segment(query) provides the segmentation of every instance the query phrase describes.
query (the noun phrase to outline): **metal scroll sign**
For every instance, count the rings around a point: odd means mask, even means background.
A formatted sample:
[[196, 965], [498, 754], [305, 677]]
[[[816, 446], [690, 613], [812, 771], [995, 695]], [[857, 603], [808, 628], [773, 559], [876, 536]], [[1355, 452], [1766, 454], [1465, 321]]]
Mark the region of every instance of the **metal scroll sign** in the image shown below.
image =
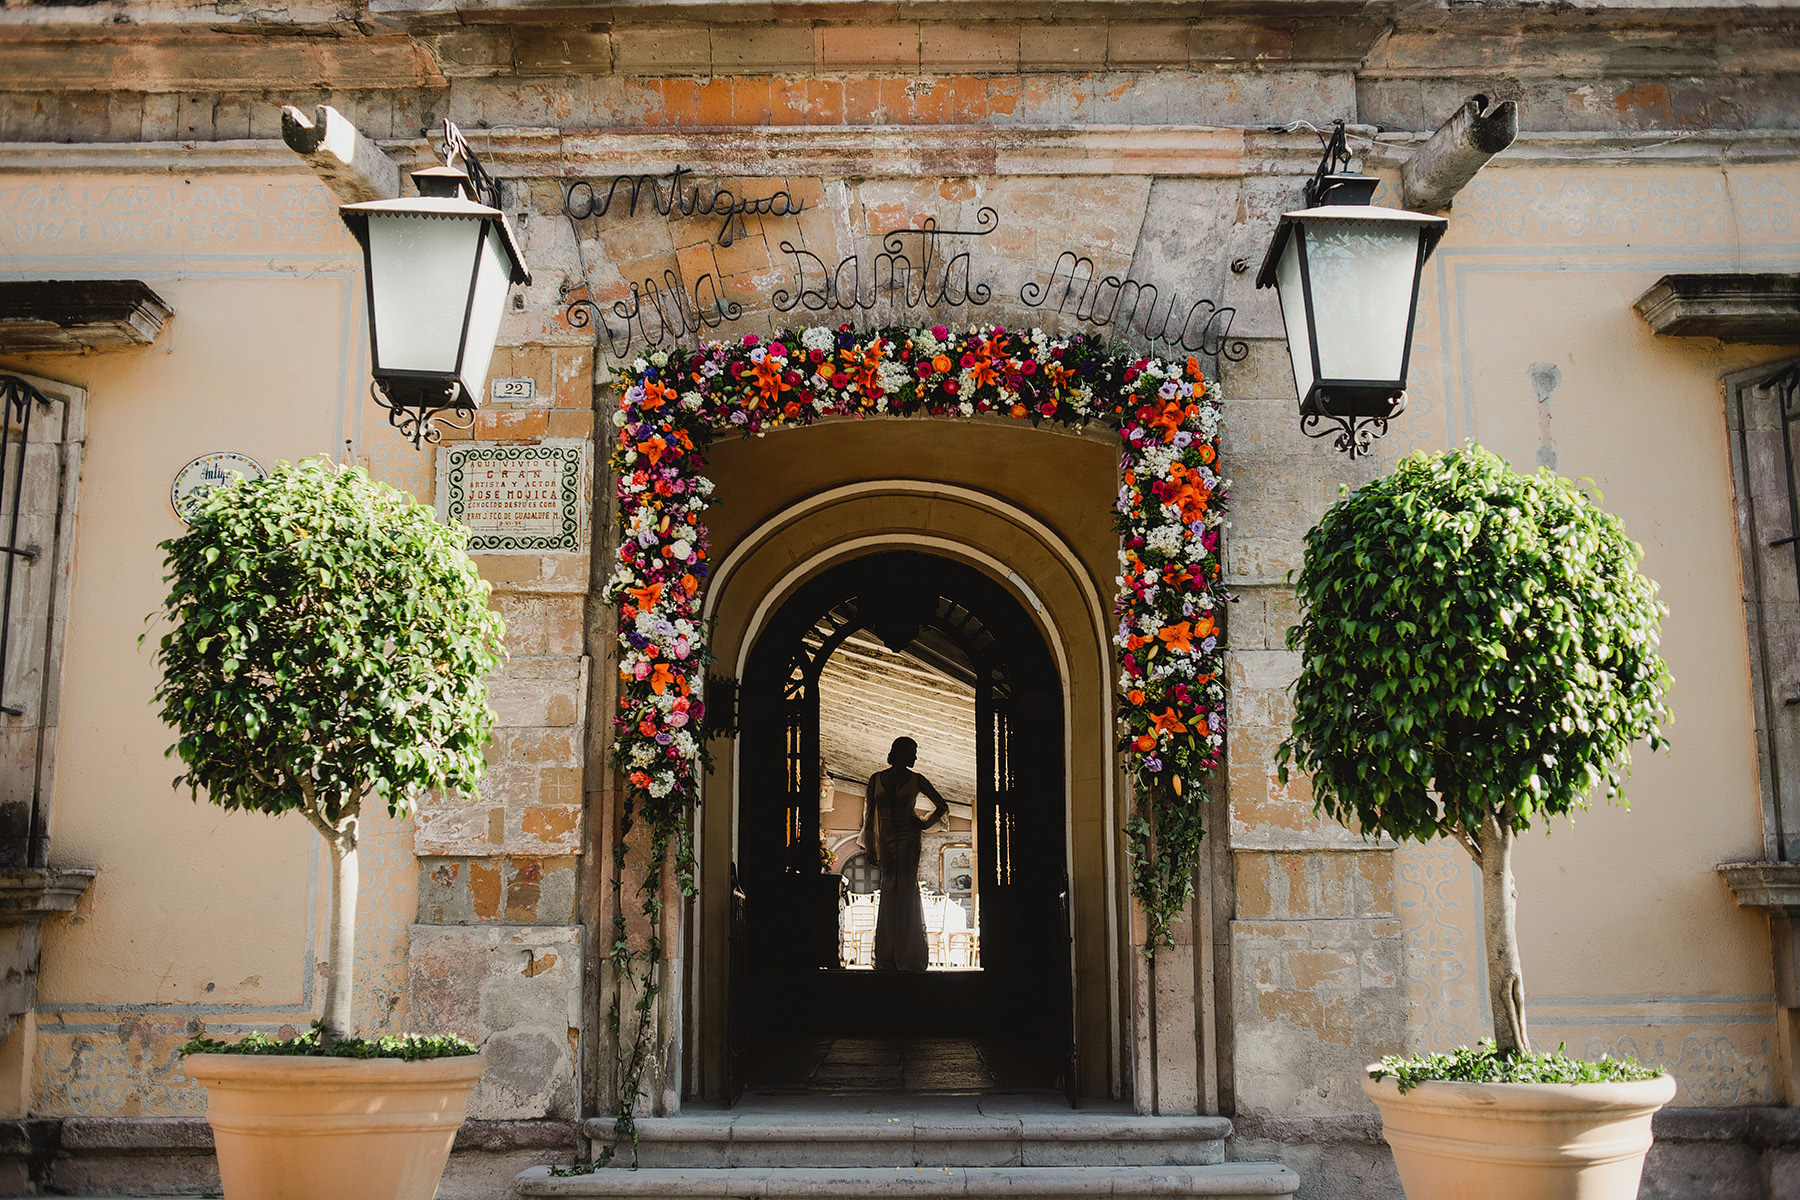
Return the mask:
[[[911, 313], [979, 309], [993, 301], [992, 285], [978, 275], [976, 257], [981, 241], [1000, 228], [999, 213], [984, 205], [971, 228], [945, 228], [928, 215], [915, 226], [885, 230], [867, 255], [852, 253], [832, 263], [785, 238], [776, 244], [790, 281], [769, 294], [776, 312], [806, 314], [816, 323], [835, 323], [877, 310], [894, 322]], [[1066, 316], [1097, 331], [1109, 329], [1164, 349], [1240, 361], [1249, 353], [1245, 341], [1229, 337], [1236, 308], [1111, 273], [1100, 274], [1092, 257], [1076, 249], [1065, 249], [1048, 265], [1023, 281], [1016, 296], [1020, 306]], [[569, 301], [564, 315], [573, 328], [595, 327], [596, 340], [618, 357], [699, 336], [744, 316], [742, 305], [725, 297], [720, 280], [710, 272], [685, 282], [673, 267], [628, 283], [630, 296], [605, 306], [594, 300], [583, 262], [585, 293]], [[690, 170], [679, 167], [663, 176], [619, 175], [606, 186], [575, 180], [565, 190], [565, 212], [580, 244], [583, 221], [594, 221], [620, 208], [633, 216], [642, 201], [662, 215], [721, 216], [717, 242], [727, 248], [743, 232], [742, 215], [781, 216], [798, 214], [804, 206], [784, 189], [756, 199], [694, 181]]]

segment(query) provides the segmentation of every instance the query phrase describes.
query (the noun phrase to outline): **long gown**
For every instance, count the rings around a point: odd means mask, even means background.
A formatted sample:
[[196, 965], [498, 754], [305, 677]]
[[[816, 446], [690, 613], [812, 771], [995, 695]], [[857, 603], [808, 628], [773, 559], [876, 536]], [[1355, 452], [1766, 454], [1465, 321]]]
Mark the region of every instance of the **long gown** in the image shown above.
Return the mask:
[[866, 792], [874, 843], [878, 850], [881, 892], [873, 947], [875, 969], [922, 972], [928, 969], [929, 958], [918, 878], [923, 823], [914, 811], [922, 777], [910, 771], [899, 785], [892, 785], [885, 771], [871, 776]]

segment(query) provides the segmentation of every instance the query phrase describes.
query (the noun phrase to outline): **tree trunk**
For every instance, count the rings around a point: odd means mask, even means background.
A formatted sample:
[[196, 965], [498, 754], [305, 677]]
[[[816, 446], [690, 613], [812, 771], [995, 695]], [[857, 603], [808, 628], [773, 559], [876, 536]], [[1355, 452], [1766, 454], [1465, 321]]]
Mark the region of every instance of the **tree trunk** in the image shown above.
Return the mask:
[[347, 1037], [353, 1032], [352, 999], [355, 929], [358, 890], [357, 821], [351, 816], [327, 840], [332, 862], [330, 921], [328, 943], [328, 968], [321, 1026], [322, 1040], [327, 1043]]
[[1513, 830], [1490, 813], [1472, 837], [1479, 852], [1489, 993], [1497, 1051], [1504, 1056], [1532, 1052], [1526, 1029], [1521, 963], [1516, 932], [1516, 892], [1511, 865], [1511, 856], [1516, 836]]

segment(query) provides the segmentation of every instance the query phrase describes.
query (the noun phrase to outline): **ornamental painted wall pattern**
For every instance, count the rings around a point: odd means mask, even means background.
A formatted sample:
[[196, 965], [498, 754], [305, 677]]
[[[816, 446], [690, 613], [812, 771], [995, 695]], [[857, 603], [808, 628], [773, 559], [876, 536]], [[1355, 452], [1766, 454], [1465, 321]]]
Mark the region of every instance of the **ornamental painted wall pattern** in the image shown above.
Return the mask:
[[1467, 220], [1482, 241], [1527, 236], [1574, 240], [1655, 237], [1672, 240], [1730, 236], [1735, 229], [1751, 235], [1784, 234], [1794, 228], [1800, 194], [1790, 173], [1767, 171], [1725, 172], [1672, 171], [1665, 168], [1642, 168], [1629, 173], [1617, 170], [1550, 173], [1526, 180], [1498, 170], [1478, 176], [1456, 202], [1455, 214]]
[[108, 245], [126, 244], [136, 251], [171, 249], [241, 248], [246, 244], [318, 244], [336, 227], [336, 202], [324, 186], [316, 183], [220, 184], [146, 181], [140, 178], [109, 184], [39, 185], [0, 189], [0, 245], [21, 249], [52, 245], [73, 253], [100, 253]]
[[1488, 1020], [1479, 970], [1482, 957], [1478, 934], [1479, 879], [1462, 847], [1436, 840], [1423, 845], [1405, 845], [1395, 852], [1395, 902], [1403, 925], [1402, 966], [1408, 1016], [1406, 1039], [1408, 1053], [1434, 1052], [1471, 1044], [1486, 1035]]

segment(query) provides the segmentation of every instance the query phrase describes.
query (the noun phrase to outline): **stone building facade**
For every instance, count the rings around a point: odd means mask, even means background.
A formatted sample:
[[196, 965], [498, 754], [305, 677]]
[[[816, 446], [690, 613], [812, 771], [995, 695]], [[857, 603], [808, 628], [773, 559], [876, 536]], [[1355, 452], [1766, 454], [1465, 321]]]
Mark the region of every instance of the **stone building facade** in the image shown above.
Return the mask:
[[[615, 703], [611, 422], [627, 364], [676, 343], [815, 325], [990, 324], [1112, 334], [1150, 351], [1157, 310], [1217, 318], [1192, 350], [1225, 391], [1231, 732], [1191, 909], [1151, 971], [1128, 892], [1122, 825], [1130, 799], [1112, 744], [1115, 440], [986, 423], [837, 422], [715, 447], [710, 612], [723, 676], [748, 657], [772, 603], [827, 566], [876, 549], [928, 548], [1028, 596], [1062, 672], [1076, 1091], [1144, 1113], [1232, 1116], [1238, 1155], [1286, 1159], [1319, 1197], [1328, 1171], [1382, 1196], [1393, 1185], [1357, 1075], [1374, 1056], [1467, 1043], [1485, 1032], [1477, 877], [1458, 848], [1373, 843], [1313, 815], [1306, 785], [1273, 778], [1296, 660], [1283, 646], [1303, 534], [1337, 495], [1410, 451], [1479, 439], [1516, 463], [1594, 479], [1664, 589], [1676, 746], [1635, 763], [1632, 813], [1601, 807], [1520, 851], [1522, 941], [1538, 1040], [1665, 1063], [1681, 1084], [1645, 1195], [1760, 1195], [1767, 1161], [1787, 1154], [1797, 1081], [1782, 862], [1793, 568], [1741, 529], [1781, 525], [1779, 402], [1763, 386], [1800, 343], [1791, 282], [1800, 234], [1800, 24], [1783, 4], [1538, 6], [1497, 3], [820, 3], [360, 0], [269, 9], [169, 0], [0, 5], [0, 282], [139, 281], [167, 311], [159, 329], [96, 347], [92, 305], [51, 331], [0, 308], [0, 371], [28, 376], [85, 415], [59, 494], [73, 522], [63, 603], [42, 610], [54, 738], [35, 740], [49, 866], [96, 869], [71, 913], [44, 917], [37, 995], [0, 1051], [0, 1104], [20, 1178], [66, 1187], [204, 1182], [203, 1097], [175, 1051], [192, 1033], [304, 1028], [317, 1006], [323, 870], [309, 830], [194, 805], [169, 790], [141, 616], [157, 604], [171, 477], [206, 452], [351, 460], [444, 510], [457, 449], [550, 447], [576, 465], [571, 541], [476, 551], [509, 628], [487, 779], [478, 795], [427, 798], [414, 818], [365, 829], [357, 998], [365, 1031], [454, 1030], [482, 1040], [491, 1064], [450, 1186], [477, 1195], [521, 1165], [575, 1152], [575, 1121], [614, 1106], [608, 1000], [618, 782], [607, 765]], [[1253, 282], [1271, 231], [1319, 160], [1318, 128], [1345, 119], [1353, 153], [1397, 204], [1399, 167], [1473, 93], [1519, 104], [1520, 137], [1458, 194], [1420, 297], [1409, 408], [1368, 460], [1350, 461], [1300, 434], [1278, 310]], [[490, 377], [529, 381], [529, 397], [487, 402], [470, 430], [415, 451], [370, 402], [360, 257], [334, 210], [380, 189], [380, 171], [321, 176], [282, 140], [281, 108], [331, 106], [401, 172], [431, 163], [449, 117], [498, 177], [535, 281], [514, 293]], [[670, 909], [671, 960], [644, 1107], [660, 1114], [727, 1098], [729, 937], [739, 747], [721, 737], [699, 819], [699, 895]], [[826, 295], [823, 276], [853, 255], [868, 273], [894, 230], [966, 274], [962, 304]], [[725, 216], [596, 203], [620, 175], [792, 206]], [[1633, 307], [1666, 276], [1737, 279], [1752, 298], [1735, 310], [1675, 289], [1703, 318], [1695, 333]], [[1051, 290], [1066, 250], [1093, 264], [1080, 289]], [[1735, 894], [1714, 868], [1734, 860], [1768, 867]]]

